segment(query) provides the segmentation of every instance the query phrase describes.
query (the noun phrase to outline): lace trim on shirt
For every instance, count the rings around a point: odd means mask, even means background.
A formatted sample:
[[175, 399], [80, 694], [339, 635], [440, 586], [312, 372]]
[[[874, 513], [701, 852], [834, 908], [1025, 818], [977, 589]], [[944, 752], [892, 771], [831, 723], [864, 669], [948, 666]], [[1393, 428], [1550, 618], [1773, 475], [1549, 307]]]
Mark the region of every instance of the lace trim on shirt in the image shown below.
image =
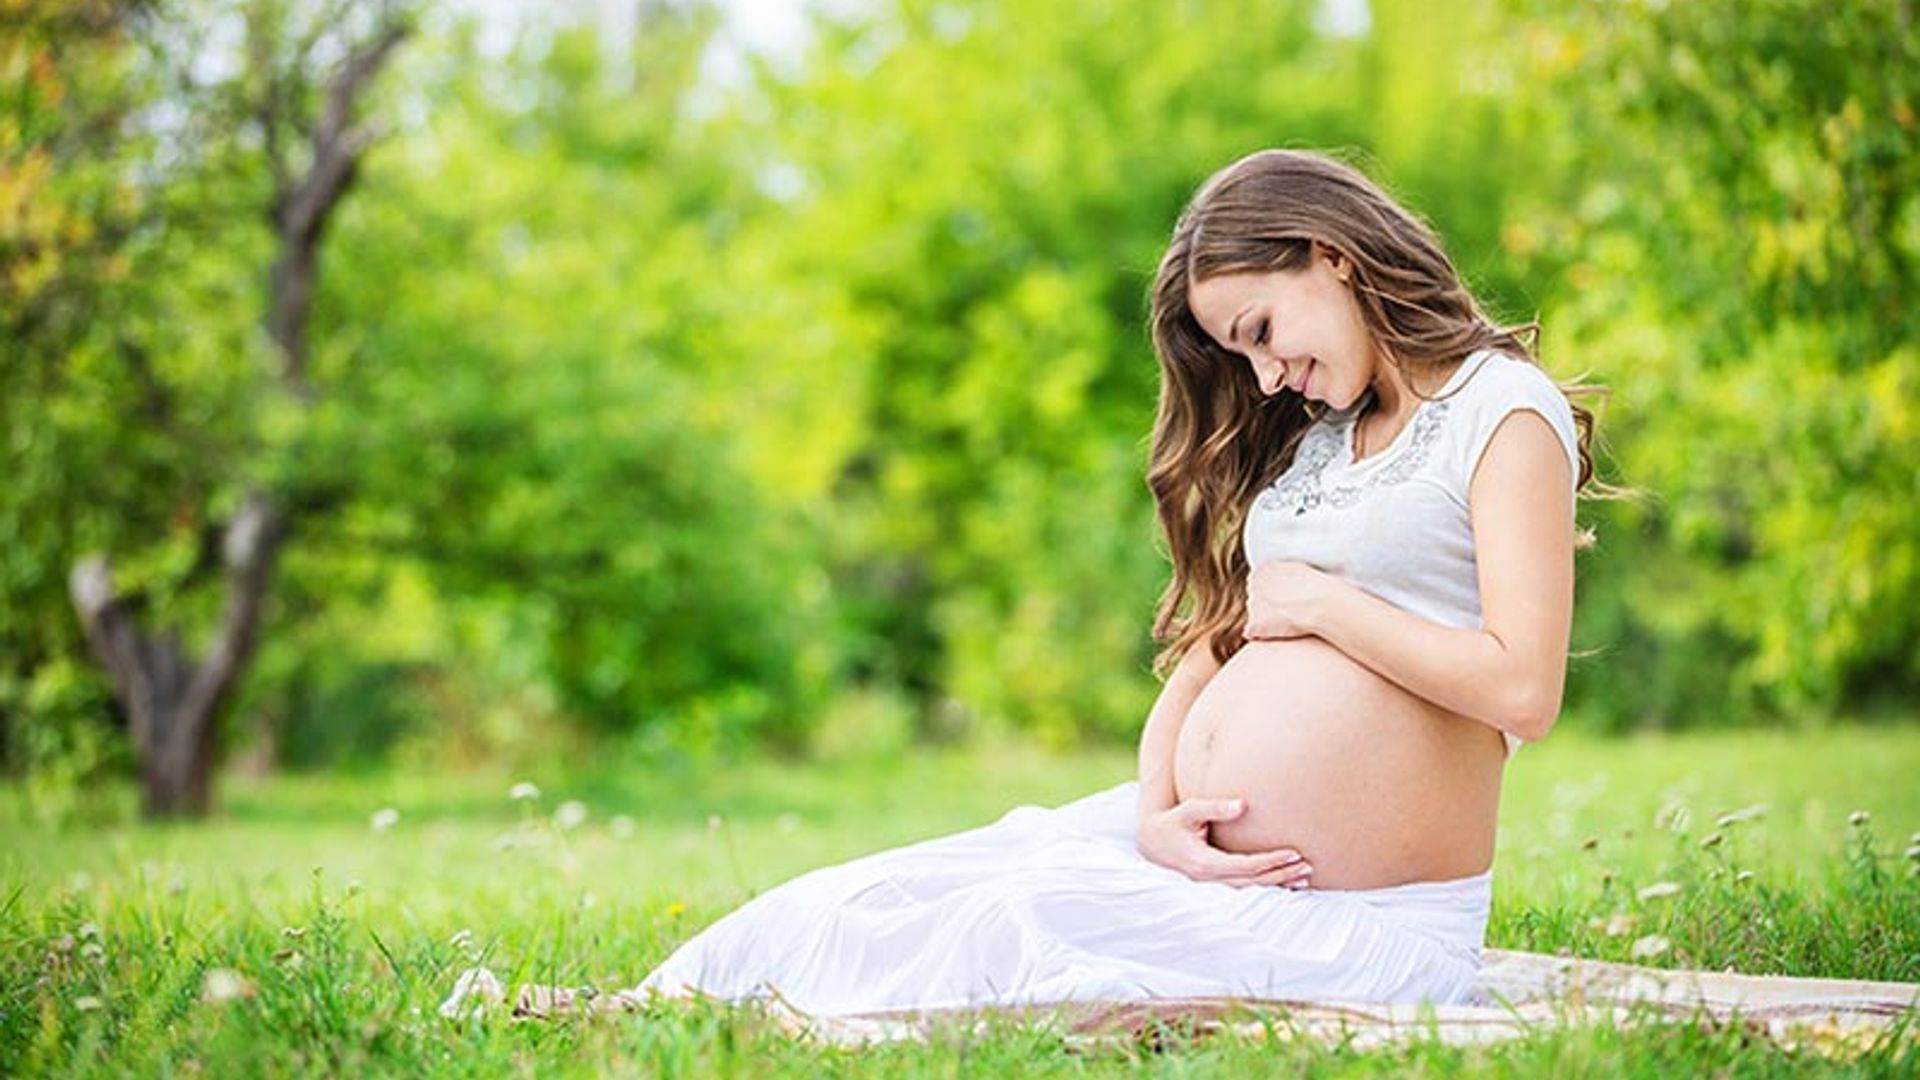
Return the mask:
[[1328, 428], [1313, 440], [1302, 443], [1293, 466], [1257, 498], [1257, 508], [1269, 511], [1291, 510], [1297, 517], [1324, 505], [1339, 509], [1349, 506], [1374, 487], [1400, 484], [1413, 476], [1426, 461], [1438, 439], [1450, 407], [1450, 400], [1428, 401], [1415, 418], [1407, 443], [1395, 456], [1354, 483], [1325, 483], [1324, 472], [1341, 454], [1340, 438], [1346, 435], [1347, 425]]

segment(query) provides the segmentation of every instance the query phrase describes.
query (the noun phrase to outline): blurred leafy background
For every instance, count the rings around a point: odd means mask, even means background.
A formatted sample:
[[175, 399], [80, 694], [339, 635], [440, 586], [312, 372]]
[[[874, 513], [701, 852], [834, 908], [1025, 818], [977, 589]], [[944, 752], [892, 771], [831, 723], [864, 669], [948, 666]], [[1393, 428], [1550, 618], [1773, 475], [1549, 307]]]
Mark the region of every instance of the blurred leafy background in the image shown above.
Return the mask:
[[441, 768], [564, 757], [668, 768], [769, 748], [788, 755], [886, 755], [915, 745], [1014, 736], [1060, 745], [1127, 743], [1152, 703], [1150, 616], [1167, 573], [1142, 475], [1158, 377], [1143, 328], [1145, 287], [1175, 214], [1203, 177], [1248, 150], [1281, 145], [1341, 152], [1434, 223], [1464, 273], [1504, 320], [1542, 319], [1548, 371], [1610, 386], [1597, 449], [1601, 478], [1649, 491], [1644, 502], [1588, 502], [1565, 724], [1595, 730], [1912, 721], [1920, 676], [1920, 41], [1906, 0], [1693, 2], [1099, 0], [833, 3], [754, 47], [755, 7], [657, 1], [428, 3], [364, 104], [382, 131], [324, 237], [311, 329], [310, 402], [291, 402], [262, 328], [271, 178], [240, 26], [265, 6], [290, 26], [352, 17], [343, 0], [0, 0], [0, 745], [5, 771], [49, 819], [84, 813], [89, 786], [133, 771], [126, 721], [89, 653], [66, 584], [78, 557], [107, 550], [143, 615], [205, 633], [221, 602], [216, 532], [250, 489], [303, 511], [278, 566], [257, 652], [219, 731], [225, 758], [250, 769]]

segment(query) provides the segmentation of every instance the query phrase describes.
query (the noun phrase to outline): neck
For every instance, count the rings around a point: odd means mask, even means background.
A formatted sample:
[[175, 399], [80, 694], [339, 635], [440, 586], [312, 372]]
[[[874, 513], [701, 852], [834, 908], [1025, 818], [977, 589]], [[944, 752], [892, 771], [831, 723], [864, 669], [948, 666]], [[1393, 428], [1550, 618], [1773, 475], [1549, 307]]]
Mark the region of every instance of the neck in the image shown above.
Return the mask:
[[1376, 374], [1370, 384], [1375, 400], [1369, 411], [1397, 422], [1419, 403], [1420, 399], [1409, 390], [1408, 385], [1398, 369], [1388, 361], [1381, 360], [1376, 363]]

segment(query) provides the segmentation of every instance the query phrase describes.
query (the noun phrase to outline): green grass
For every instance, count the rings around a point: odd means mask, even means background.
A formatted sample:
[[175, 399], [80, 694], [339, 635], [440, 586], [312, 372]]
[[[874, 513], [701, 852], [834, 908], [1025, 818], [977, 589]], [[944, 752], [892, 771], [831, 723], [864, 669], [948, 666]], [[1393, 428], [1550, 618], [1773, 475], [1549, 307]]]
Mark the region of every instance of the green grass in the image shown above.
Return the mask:
[[[699, 775], [607, 767], [584, 775], [229, 779], [218, 817], [195, 827], [97, 824], [56, 831], [30, 824], [19, 792], [0, 793], [0, 1075], [222, 1075], [1108, 1076], [1558, 1074], [1911, 1075], [1914, 1044], [1843, 1063], [1754, 1042], [1735, 1027], [1560, 1031], [1475, 1049], [1426, 1044], [1362, 1054], [1237, 1037], [1173, 1042], [1172, 1050], [1083, 1050], [1017, 1025], [969, 1040], [851, 1050], [785, 1042], [746, 1010], [682, 1009], [618, 1018], [454, 1025], [434, 1012], [460, 970], [480, 959], [507, 980], [615, 987], [633, 984], [677, 943], [748, 896], [816, 865], [990, 821], [1019, 802], [1058, 803], [1131, 776], [1130, 753], [1056, 757], [1017, 747], [812, 766], [757, 761]], [[1906, 851], [1920, 821], [1920, 727], [1596, 739], [1565, 732], [1524, 750], [1509, 770], [1489, 945], [1629, 960], [1638, 941], [1649, 964], [1920, 981], [1920, 880]], [[201, 1000], [209, 970], [240, 971], [254, 994], [222, 1005]], [[588, 817], [572, 830], [555, 826], [552, 812], [564, 800], [581, 800]], [[543, 789], [536, 802], [508, 800], [508, 786], [525, 778]], [[376, 834], [369, 817], [385, 807], [399, 812], [392, 828]], [[1765, 811], [1721, 827], [1719, 815], [1759, 804]], [[1679, 892], [1642, 899], [1641, 889], [1665, 881]]]

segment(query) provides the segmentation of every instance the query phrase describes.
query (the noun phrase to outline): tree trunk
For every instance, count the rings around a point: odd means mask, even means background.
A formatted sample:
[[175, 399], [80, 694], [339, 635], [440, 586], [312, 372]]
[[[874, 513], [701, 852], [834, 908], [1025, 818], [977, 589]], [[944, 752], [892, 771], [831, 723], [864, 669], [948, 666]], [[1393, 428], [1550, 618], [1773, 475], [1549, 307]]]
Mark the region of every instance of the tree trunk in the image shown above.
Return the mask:
[[71, 594], [91, 647], [127, 712], [140, 766], [144, 812], [148, 817], [203, 816], [210, 808], [214, 740], [217, 716], [252, 654], [274, 564], [286, 533], [283, 519], [263, 496], [250, 497], [226, 529], [223, 546], [228, 594], [225, 611], [207, 654], [197, 662], [188, 656], [174, 627], [148, 632], [138, 627], [126, 600], [113, 589], [111, 567], [105, 556], [88, 557], [76, 565], [70, 580]]
[[[110, 561], [96, 554], [77, 562], [70, 577], [70, 591], [91, 647], [129, 716], [142, 779], [144, 813], [149, 817], [199, 817], [210, 809], [217, 718], [252, 656], [274, 567], [292, 522], [267, 492], [251, 492], [223, 535], [225, 607], [206, 655], [196, 660], [186, 653], [178, 628], [141, 629], [127, 600], [115, 591]], [[371, 129], [351, 124], [354, 105], [389, 52], [409, 30], [401, 21], [385, 21], [374, 37], [351, 50], [332, 77], [321, 113], [309, 123], [286, 111], [290, 98], [277, 90], [285, 74], [268, 68], [257, 117], [268, 136], [268, 154], [277, 186], [269, 212], [277, 240], [263, 322], [282, 357], [281, 384], [303, 405], [311, 405], [313, 392], [307, 377], [308, 331], [319, 241], [330, 216], [353, 181], [362, 154], [376, 137]], [[281, 131], [300, 129], [311, 144], [307, 167], [296, 174], [282, 156]], [[250, 30], [265, 35], [274, 24], [270, 14], [250, 13]], [[271, 65], [269, 49], [253, 51], [254, 63]]]

